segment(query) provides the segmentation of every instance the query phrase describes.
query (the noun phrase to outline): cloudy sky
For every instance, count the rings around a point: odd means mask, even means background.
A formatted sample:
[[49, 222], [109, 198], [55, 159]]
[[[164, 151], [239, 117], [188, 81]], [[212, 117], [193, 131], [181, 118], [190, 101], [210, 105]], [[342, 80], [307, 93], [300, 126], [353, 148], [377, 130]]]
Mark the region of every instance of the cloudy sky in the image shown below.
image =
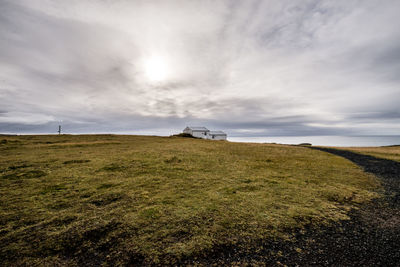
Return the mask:
[[0, 0], [0, 133], [56, 133], [58, 124], [62, 124], [66, 133], [131, 133], [168, 135], [182, 130], [186, 125], [201, 126], [223, 130], [232, 136], [313, 135], [392, 135], [400, 133], [400, 28], [398, 24], [400, 9], [400, 0], [376, 0], [294, 1], [290, 0], [236, 1], [182, 1], [74, 0]]

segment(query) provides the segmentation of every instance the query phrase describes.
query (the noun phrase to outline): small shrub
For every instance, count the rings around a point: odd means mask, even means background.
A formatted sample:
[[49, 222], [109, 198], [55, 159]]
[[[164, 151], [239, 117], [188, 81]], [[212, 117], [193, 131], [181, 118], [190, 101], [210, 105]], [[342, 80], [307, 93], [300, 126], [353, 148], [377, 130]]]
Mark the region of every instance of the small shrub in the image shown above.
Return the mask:
[[86, 163], [91, 161], [89, 160], [71, 160], [67, 161], [64, 161], [63, 164], [67, 164], [82, 163]]
[[172, 157], [163, 161], [166, 163], [180, 163], [182, 160], [175, 156]]
[[38, 178], [46, 175], [46, 173], [40, 170], [33, 170], [29, 171], [20, 173], [14, 173], [3, 175], [2, 178], [7, 179], [13, 180], [22, 179]]
[[107, 165], [100, 169], [102, 171], [122, 171], [126, 169], [128, 167], [121, 165], [116, 164], [118, 163], [114, 163]]
[[42, 194], [53, 193], [61, 191], [67, 189], [65, 185], [61, 185], [62, 184], [58, 185], [53, 185], [45, 187], [40, 193]]
[[17, 169], [30, 167], [33, 165], [29, 165], [23, 164], [22, 165], [18, 165], [10, 166], [7, 168], [10, 170], [15, 170]]
[[117, 201], [121, 199], [122, 197], [122, 195], [117, 193], [114, 193], [110, 194], [101, 196], [97, 199], [90, 201], [90, 203], [95, 205], [96, 206], [105, 206]]
[[63, 210], [68, 208], [71, 207], [71, 204], [65, 201], [63, 201], [59, 202], [53, 203], [47, 206], [47, 208], [51, 209], [52, 210]]
[[114, 184], [108, 183], [103, 183], [105, 184], [101, 184], [101, 185], [96, 188], [98, 189], [107, 189], [114, 186]]
[[160, 216], [160, 214], [157, 208], [148, 208], [146, 209], [141, 211], [140, 213], [141, 217], [148, 219], [152, 219], [159, 218]]
[[200, 138], [195, 137], [190, 134], [186, 133], [181, 133], [179, 134], [172, 135], [175, 137], [192, 138], [198, 139]]
[[251, 192], [255, 191], [260, 190], [260, 187], [259, 186], [251, 185], [248, 185], [240, 187], [236, 190], [243, 192]]

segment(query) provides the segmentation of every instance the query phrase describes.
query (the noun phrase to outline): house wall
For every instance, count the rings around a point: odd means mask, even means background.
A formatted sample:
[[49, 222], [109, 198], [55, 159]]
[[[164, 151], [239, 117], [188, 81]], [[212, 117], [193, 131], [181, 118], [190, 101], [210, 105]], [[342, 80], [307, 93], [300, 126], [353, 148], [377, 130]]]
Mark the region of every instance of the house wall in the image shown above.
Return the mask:
[[214, 136], [209, 136], [208, 139], [215, 140], [226, 140], [227, 138], [227, 136], [225, 135], [216, 135], [213, 137]]
[[208, 137], [206, 136], [206, 132], [204, 130], [203, 132], [197, 131], [192, 131], [192, 136], [200, 138], [204, 138]]
[[183, 133], [186, 133], [198, 138], [208, 139], [213, 140], [227, 140], [227, 136], [226, 134], [224, 135], [218, 134], [212, 135], [209, 130], [192, 130], [191, 128], [187, 127], [183, 130]]
[[183, 131], [183, 133], [192, 134], [192, 132], [189, 128], [185, 128]]

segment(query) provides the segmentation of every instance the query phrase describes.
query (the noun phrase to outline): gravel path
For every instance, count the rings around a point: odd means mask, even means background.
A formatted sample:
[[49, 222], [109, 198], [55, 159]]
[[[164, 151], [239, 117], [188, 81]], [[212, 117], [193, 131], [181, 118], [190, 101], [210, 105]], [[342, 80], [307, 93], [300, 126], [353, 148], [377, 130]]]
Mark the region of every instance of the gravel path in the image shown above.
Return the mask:
[[367, 172], [371, 173], [381, 178], [381, 180], [386, 192], [387, 201], [393, 204], [400, 204], [400, 162], [384, 159], [377, 158], [372, 156], [364, 155], [347, 151], [328, 148], [323, 148], [316, 147], [312, 148], [323, 151], [343, 157], [353, 162], [363, 168]]
[[[314, 249], [327, 248], [329, 252], [318, 253], [314, 252], [309, 253], [319, 260], [314, 262], [320, 265], [371, 266], [400, 266], [400, 162], [393, 161], [341, 150], [326, 148], [313, 148], [323, 151], [331, 153], [345, 158], [353, 162], [361, 167], [367, 172], [374, 174], [380, 179], [385, 190], [385, 197], [363, 206], [358, 210], [353, 210], [350, 215], [351, 220], [342, 222], [338, 227], [333, 226], [327, 229], [326, 236], [321, 235], [319, 241], [314, 244]], [[333, 258], [328, 258], [330, 254]], [[307, 261], [301, 261], [305, 264]]]
[[367, 172], [374, 174], [380, 179], [385, 190], [385, 196], [363, 205], [349, 213], [350, 220], [345, 220], [326, 227], [318, 228], [311, 225], [304, 230], [299, 229], [294, 233], [295, 241], [266, 241], [260, 240], [253, 248], [246, 251], [242, 251], [236, 247], [226, 247], [216, 248], [207, 259], [185, 260], [181, 263], [193, 265], [200, 264], [221, 266], [226, 265], [257, 266], [261, 265], [272, 266], [394, 266], [400, 266], [400, 162], [376, 158], [347, 151], [325, 148], [311, 147], [316, 149], [344, 157], [360, 166]]

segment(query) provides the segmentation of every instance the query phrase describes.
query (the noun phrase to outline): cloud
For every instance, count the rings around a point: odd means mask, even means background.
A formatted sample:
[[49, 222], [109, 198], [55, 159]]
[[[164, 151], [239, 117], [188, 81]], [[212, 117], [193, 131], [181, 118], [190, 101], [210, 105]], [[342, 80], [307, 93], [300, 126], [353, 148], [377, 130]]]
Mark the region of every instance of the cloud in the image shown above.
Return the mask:
[[[396, 134], [399, 130], [400, 109], [397, 100], [400, 96], [400, 29], [393, 24], [400, 10], [400, 2], [389, 0], [384, 2], [348, 0], [330, 2], [310, 0], [300, 2], [288, 1], [124, 1], [99, 1], [1, 0], [0, 8], [0, 132], [49, 132], [61, 122], [71, 132], [131, 132], [167, 134], [181, 130], [186, 124], [204, 125], [225, 130], [232, 135], [264, 135], [367, 134]], [[168, 71], [164, 81], [149, 80], [148, 63], [153, 58], [163, 62]]]

